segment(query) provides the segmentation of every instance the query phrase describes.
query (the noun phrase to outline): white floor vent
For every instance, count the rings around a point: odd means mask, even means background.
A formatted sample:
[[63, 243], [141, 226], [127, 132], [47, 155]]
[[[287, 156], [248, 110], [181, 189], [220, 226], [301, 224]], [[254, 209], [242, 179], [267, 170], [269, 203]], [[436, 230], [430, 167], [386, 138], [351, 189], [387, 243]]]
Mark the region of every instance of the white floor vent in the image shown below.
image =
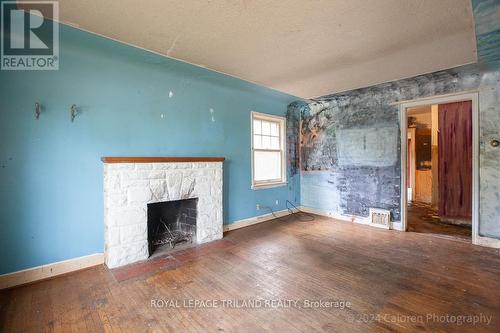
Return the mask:
[[382, 209], [372, 208], [370, 208], [369, 213], [369, 221], [371, 225], [378, 227], [389, 229], [390, 227], [390, 211]]

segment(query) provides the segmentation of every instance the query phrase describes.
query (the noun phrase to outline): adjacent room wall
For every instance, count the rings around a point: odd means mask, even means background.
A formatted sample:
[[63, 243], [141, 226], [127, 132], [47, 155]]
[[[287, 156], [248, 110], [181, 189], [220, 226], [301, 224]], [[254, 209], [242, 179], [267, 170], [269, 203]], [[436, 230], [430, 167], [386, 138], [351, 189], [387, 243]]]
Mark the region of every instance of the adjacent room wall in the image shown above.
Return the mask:
[[436, 209], [439, 202], [439, 176], [438, 178], [439, 170], [439, 155], [438, 148], [439, 150], [438, 129], [439, 124], [438, 109], [438, 105], [436, 104], [431, 106], [431, 116], [432, 120], [431, 123], [432, 131], [431, 144], [432, 144], [431, 148], [432, 180], [432, 206]]
[[411, 110], [408, 110], [408, 120], [415, 120], [416, 125], [415, 138], [415, 201], [431, 203], [432, 199], [432, 183], [434, 180], [432, 176], [431, 161], [432, 161], [431, 142], [431, 109], [430, 106], [426, 108], [428, 112], [416, 115], [411, 113]]
[[[224, 165], [224, 223], [229, 224], [239, 220], [268, 213], [268, 209], [256, 210], [256, 203], [269, 206], [278, 211], [285, 209], [285, 200], [299, 203], [298, 175], [290, 175], [288, 187], [251, 191], [250, 140], [250, 114], [251, 110], [277, 115], [284, 115], [288, 104], [297, 98], [230, 77], [128, 46], [62, 25], [60, 39], [60, 71], [0, 71], [0, 254], [0, 274], [103, 251], [103, 168], [100, 158], [104, 156], [222, 156], [226, 158]], [[81, 110], [74, 122], [70, 122], [70, 107], [74, 103]], [[39, 120], [34, 119], [35, 102], [42, 103], [42, 112]]]
[[500, 3], [493, 1], [474, 1], [479, 63], [401, 80], [317, 98], [308, 102], [295, 102], [290, 105], [288, 111], [289, 118], [300, 118], [302, 122], [299, 154], [301, 178], [301, 205], [334, 214], [367, 217], [370, 207], [390, 209], [393, 221], [400, 221], [400, 140], [399, 107], [395, 102], [473, 90], [479, 91], [480, 121], [480, 212], [479, 234], [485, 236], [500, 238], [500, 185], [497, 174], [500, 163], [500, 148], [492, 147], [489, 142], [500, 137], [500, 17]]

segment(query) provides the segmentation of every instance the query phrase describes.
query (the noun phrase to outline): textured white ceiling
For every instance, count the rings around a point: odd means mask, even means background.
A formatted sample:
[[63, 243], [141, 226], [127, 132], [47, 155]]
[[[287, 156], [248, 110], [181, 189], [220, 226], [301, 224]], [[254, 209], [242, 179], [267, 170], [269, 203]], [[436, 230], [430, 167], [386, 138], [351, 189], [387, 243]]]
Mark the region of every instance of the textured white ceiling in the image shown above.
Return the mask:
[[476, 61], [476, 48], [470, 0], [289, 0], [285, 1], [245, 0], [240, 1], [206, 0], [60, 0], [60, 20], [89, 31], [168, 56], [224, 73], [300, 97], [308, 98], [371, 85], [452, 67]]

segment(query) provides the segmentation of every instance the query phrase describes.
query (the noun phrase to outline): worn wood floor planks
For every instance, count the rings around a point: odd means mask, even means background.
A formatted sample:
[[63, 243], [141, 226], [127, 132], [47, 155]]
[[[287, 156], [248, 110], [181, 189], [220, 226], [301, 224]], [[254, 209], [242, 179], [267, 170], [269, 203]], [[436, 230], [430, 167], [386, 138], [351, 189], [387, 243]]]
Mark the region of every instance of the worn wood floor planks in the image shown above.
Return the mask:
[[[293, 332], [297, 331], [350, 332], [405, 332], [424, 331], [447, 332], [500, 332], [500, 256], [498, 250], [479, 247], [463, 242], [419, 233], [388, 231], [316, 216], [315, 221], [305, 223], [293, 218], [286, 222], [276, 220], [229, 232], [221, 241], [175, 253], [170, 257], [163, 257], [113, 270], [101, 266], [0, 292], [0, 332]], [[188, 307], [182, 302], [203, 301], [279, 301], [297, 301], [298, 306], [284, 307], [240, 307], [219, 305], [214, 307]], [[348, 308], [304, 308], [307, 300], [342, 300], [351, 303]], [[152, 307], [152, 301], [177, 301], [181, 307]], [[455, 323], [459, 319], [475, 318], [482, 321], [476, 325]]]

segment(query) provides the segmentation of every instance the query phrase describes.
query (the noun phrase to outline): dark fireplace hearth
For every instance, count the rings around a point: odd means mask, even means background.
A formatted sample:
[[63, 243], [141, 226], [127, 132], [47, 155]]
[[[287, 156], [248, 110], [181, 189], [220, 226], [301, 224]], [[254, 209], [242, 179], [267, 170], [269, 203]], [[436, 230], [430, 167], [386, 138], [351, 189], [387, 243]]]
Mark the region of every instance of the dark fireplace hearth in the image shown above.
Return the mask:
[[149, 257], [156, 249], [165, 245], [173, 249], [177, 243], [186, 242], [192, 243], [196, 236], [197, 203], [198, 198], [179, 200], [147, 204], [148, 219], [147, 217]]

